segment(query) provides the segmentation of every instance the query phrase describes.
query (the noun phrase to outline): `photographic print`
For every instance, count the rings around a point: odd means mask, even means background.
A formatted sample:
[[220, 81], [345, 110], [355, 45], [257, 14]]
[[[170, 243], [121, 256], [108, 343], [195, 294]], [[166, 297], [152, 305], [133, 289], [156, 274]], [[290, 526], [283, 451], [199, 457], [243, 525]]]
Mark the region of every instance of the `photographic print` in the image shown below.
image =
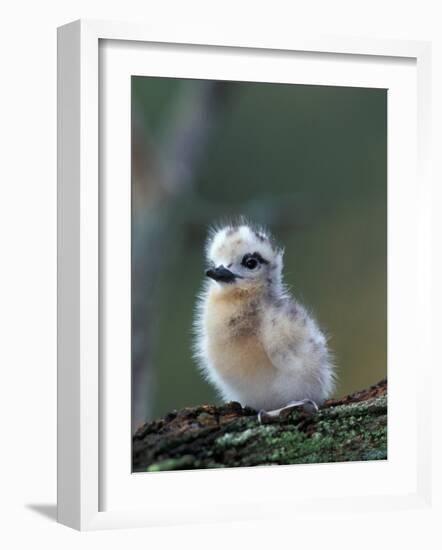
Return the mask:
[[132, 144], [132, 285], [132, 467], [138, 472], [376, 460], [387, 459], [387, 89], [252, 82], [215, 81], [133, 76], [131, 86]]

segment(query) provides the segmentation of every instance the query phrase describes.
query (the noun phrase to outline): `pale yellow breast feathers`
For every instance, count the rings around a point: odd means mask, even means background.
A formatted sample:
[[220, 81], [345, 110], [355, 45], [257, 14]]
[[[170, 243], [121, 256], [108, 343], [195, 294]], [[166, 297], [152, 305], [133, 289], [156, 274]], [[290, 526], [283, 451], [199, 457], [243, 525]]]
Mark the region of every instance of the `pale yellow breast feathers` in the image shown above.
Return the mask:
[[222, 378], [227, 382], [243, 385], [259, 381], [265, 382], [274, 369], [264, 349], [260, 336], [260, 311], [256, 300], [251, 293], [245, 293], [233, 288], [231, 292], [218, 293], [215, 289], [209, 293], [206, 305], [205, 320], [204, 318], [208, 346], [207, 350], [211, 363]]

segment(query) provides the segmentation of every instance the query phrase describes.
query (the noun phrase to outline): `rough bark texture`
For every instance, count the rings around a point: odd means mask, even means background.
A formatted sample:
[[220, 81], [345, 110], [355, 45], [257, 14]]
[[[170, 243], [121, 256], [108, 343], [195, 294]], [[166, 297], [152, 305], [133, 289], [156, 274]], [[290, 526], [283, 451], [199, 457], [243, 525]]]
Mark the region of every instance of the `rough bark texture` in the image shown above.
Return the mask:
[[234, 402], [218, 407], [208, 405], [171, 412], [162, 419], [142, 425], [133, 438], [133, 471], [137, 472], [171, 470], [266, 465], [376, 460], [387, 459], [387, 381], [385, 380], [368, 389], [337, 400], [327, 401], [316, 414], [297, 409], [268, 424], [258, 424], [256, 411]]

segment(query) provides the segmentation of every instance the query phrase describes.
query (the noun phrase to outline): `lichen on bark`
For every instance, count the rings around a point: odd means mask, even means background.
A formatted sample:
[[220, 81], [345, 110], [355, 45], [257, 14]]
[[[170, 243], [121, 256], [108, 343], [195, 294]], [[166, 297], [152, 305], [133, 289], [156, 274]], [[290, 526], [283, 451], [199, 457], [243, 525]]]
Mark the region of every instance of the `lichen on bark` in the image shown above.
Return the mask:
[[387, 383], [385, 379], [377, 385], [339, 400], [330, 400], [315, 414], [298, 409], [282, 416], [270, 424], [259, 424], [254, 410], [234, 402], [218, 407], [208, 405], [171, 412], [163, 418], [146, 424], [139, 428], [133, 438], [133, 472], [269, 465], [378, 460], [387, 459]]

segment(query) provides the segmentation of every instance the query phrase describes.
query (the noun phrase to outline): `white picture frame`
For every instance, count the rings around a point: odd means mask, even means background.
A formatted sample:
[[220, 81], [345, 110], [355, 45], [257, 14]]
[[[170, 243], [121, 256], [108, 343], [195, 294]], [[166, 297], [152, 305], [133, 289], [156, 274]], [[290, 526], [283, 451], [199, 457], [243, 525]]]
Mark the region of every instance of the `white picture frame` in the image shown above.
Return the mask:
[[[399, 228], [414, 234], [408, 253], [416, 255], [416, 270], [403, 276], [402, 284], [411, 284], [409, 308], [425, 320], [411, 329], [418, 331], [422, 348], [430, 334], [430, 277], [429, 227], [427, 214], [431, 207], [431, 189], [428, 173], [429, 134], [430, 44], [425, 42], [392, 41], [344, 37], [300, 37], [267, 43], [265, 38], [245, 39], [225, 33], [215, 37], [174, 32], [169, 36], [141, 25], [98, 21], [78, 21], [61, 27], [58, 32], [58, 426], [58, 521], [81, 530], [194, 522], [255, 518], [270, 516], [265, 499], [282, 505], [271, 507], [279, 518], [297, 511], [304, 513], [333, 505], [344, 513], [356, 507], [363, 510], [427, 506], [431, 496], [429, 411], [425, 389], [430, 376], [431, 358], [421, 361], [419, 379], [413, 378], [412, 359], [423, 351], [417, 346], [401, 359], [406, 366], [401, 374], [389, 373], [389, 424], [393, 424], [400, 411], [406, 413], [416, 432], [413, 436], [413, 454], [400, 473], [393, 458], [383, 473], [376, 464], [363, 466], [367, 481], [381, 474], [395, 482], [382, 491], [375, 485], [372, 491], [352, 493], [355, 482], [361, 474], [361, 464], [352, 464], [312, 466], [317, 485], [310, 493], [300, 490], [298, 495], [288, 495], [279, 489], [291, 479], [292, 467], [241, 469], [219, 472], [164, 472], [141, 478], [126, 469], [109, 506], [103, 499], [103, 484], [112, 483], [124, 466], [130, 449], [119, 451], [115, 444], [119, 436], [130, 438], [130, 428], [125, 419], [112, 418], [114, 441], [108, 444], [108, 396], [125, 386], [123, 380], [110, 376], [111, 384], [104, 384], [101, 346], [103, 319], [102, 300], [107, 298], [101, 284], [110, 264], [103, 260], [103, 232], [110, 231], [113, 226], [100, 223], [100, 210], [109, 207], [111, 225], [123, 197], [116, 196], [103, 206], [100, 182], [100, 118], [105, 108], [101, 103], [100, 86], [107, 82], [101, 71], [103, 43], [123, 45], [126, 52], [136, 45], [154, 45], [160, 56], [154, 63], [161, 61], [161, 45], [168, 45], [170, 56], [177, 56], [180, 51], [205, 48], [204, 57], [227, 53], [231, 59], [252, 55], [272, 55], [274, 60], [291, 52], [311, 55], [305, 65], [322, 56], [335, 63], [334, 72], [325, 72], [324, 83], [339, 84], [338, 66], [342, 60], [363, 64], [373, 58], [387, 71], [396, 63], [410, 63], [414, 66], [417, 95], [406, 73], [401, 85], [409, 88], [408, 102], [415, 102], [417, 125], [410, 121], [408, 140], [396, 148], [389, 140], [389, 162], [398, 168], [388, 181], [404, 182], [403, 195], [406, 205], [399, 209], [389, 203], [393, 210], [392, 232], [399, 238]], [[400, 323], [400, 291], [395, 291], [389, 303], [389, 332], [395, 333], [395, 326]], [[226, 508], [222, 487], [225, 483], [228, 475], [229, 483], [245, 487], [232, 505]], [[126, 161], [126, 172], [122, 169], [122, 177], [127, 179], [128, 135], [127, 118], [122, 121], [119, 146]], [[396, 264], [404, 260], [401, 250], [389, 246], [389, 291]], [[117, 52], [113, 75], [130, 74], [129, 61]], [[406, 408], [394, 389], [400, 382], [417, 401]], [[216, 491], [219, 508], [206, 507], [203, 490]], [[151, 504], [141, 507], [133, 485], [149, 492]], [[346, 489], [331, 500], [330, 477]], [[207, 78], [214, 78], [206, 66], [196, 58], [195, 70], [204, 70]], [[407, 222], [407, 209], [412, 206], [415, 193], [415, 219]], [[113, 261], [127, 250], [127, 232], [119, 253], [117, 245]], [[154, 76], [169, 75], [168, 69], [158, 66]], [[408, 154], [402, 170], [398, 158], [405, 150]], [[161, 494], [169, 496], [176, 490], [176, 500], [161, 499]], [[188, 503], [185, 511], [179, 498], [184, 493]], [[193, 501], [189, 494], [189, 487], [195, 488]], [[126, 280], [130, 265], [120, 261], [125, 266]], [[122, 344], [117, 353], [128, 353]], [[253, 488], [258, 482], [261, 488], [258, 494]], [[138, 52], [137, 62], [146, 63]], [[409, 171], [415, 166], [419, 177]], [[393, 184], [393, 190], [399, 193], [399, 185]], [[122, 226], [128, 228], [127, 217]], [[393, 344], [393, 353], [400, 353]], [[109, 462], [108, 455], [117, 458]], [[342, 484], [342, 476], [349, 478]], [[122, 310], [127, 312], [127, 301]]]

